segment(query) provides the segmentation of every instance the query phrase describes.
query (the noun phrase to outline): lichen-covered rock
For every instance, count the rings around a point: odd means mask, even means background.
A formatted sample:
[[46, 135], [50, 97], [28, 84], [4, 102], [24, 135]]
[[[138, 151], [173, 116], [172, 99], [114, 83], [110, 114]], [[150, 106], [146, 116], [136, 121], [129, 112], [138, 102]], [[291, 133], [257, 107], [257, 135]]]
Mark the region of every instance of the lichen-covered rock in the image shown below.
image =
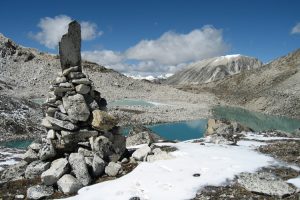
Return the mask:
[[27, 194], [27, 198], [30, 199], [39, 199], [50, 196], [54, 193], [53, 187], [51, 186], [39, 185], [35, 185], [37, 186], [33, 186], [29, 188], [28, 187]]
[[79, 128], [74, 124], [70, 122], [61, 120], [51, 117], [48, 116], [46, 117], [42, 120], [42, 125], [47, 128], [57, 130], [63, 130], [61, 129], [72, 130], [70, 131], [75, 130]]
[[92, 113], [93, 117], [92, 121], [92, 125], [94, 129], [102, 131], [106, 131], [111, 130], [114, 126], [118, 125], [117, 124], [116, 118], [104, 111], [98, 110], [94, 110]]
[[56, 156], [56, 152], [54, 147], [52, 143], [51, 142], [49, 143], [45, 143], [43, 147], [41, 148], [39, 152], [39, 156], [40, 160], [44, 161], [50, 159], [54, 158]]
[[78, 153], [71, 153], [69, 157], [69, 162], [77, 179], [79, 180], [82, 185], [86, 186], [90, 184], [92, 179], [91, 178], [89, 174], [87, 166], [85, 162], [84, 156]]
[[78, 190], [82, 187], [82, 185], [76, 178], [69, 174], [66, 174], [60, 178], [57, 183], [59, 190], [63, 192], [65, 194], [76, 194]]
[[135, 126], [130, 130], [130, 131], [126, 139], [126, 147], [134, 146], [142, 144], [146, 144], [157, 143], [165, 139], [162, 138], [162, 137], [154, 133], [154, 132], [147, 128], [143, 126], [139, 125]]
[[63, 158], [58, 158], [60, 159], [55, 160], [51, 163], [51, 167], [47, 170], [41, 174], [41, 178], [42, 182], [46, 185], [52, 185], [56, 183], [60, 177], [69, 171], [69, 165], [67, 159]]
[[93, 137], [90, 138], [90, 144], [93, 151], [98, 153], [101, 157], [106, 159], [107, 158], [113, 153], [112, 144], [109, 139], [104, 136], [100, 136], [95, 138]]
[[105, 168], [105, 173], [110, 176], [116, 176], [120, 171], [122, 167], [120, 164], [114, 162], [110, 162]]
[[75, 95], [63, 97], [63, 105], [70, 118], [79, 121], [87, 121], [90, 115], [90, 112], [88, 107], [83, 96], [80, 94], [75, 94]]
[[296, 191], [295, 188], [294, 188], [287, 183], [280, 179], [274, 176], [273, 174], [265, 172], [260, 172], [262, 173], [253, 173], [255, 174], [249, 173], [243, 173], [239, 175], [238, 176], [238, 183], [243, 186], [243, 187], [249, 191], [257, 193], [266, 194], [272, 196], [277, 196], [281, 197], [292, 194]]
[[51, 164], [50, 162], [45, 162], [38, 160], [36, 161], [34, 161], [28, 165], [25, 171], [25, 178], [31, 179], [35, 178], [39, 176], [45, 171], [49, 169]]

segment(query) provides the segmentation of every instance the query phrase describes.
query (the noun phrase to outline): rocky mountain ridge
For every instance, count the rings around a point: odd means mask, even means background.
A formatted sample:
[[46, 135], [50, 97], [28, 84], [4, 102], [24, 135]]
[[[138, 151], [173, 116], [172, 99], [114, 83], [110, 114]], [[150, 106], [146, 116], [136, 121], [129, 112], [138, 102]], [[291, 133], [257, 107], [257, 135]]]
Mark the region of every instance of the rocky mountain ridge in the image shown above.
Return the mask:
[[205, 84], [180, 86], [180, 88], [186, 91], [191, 91], [196, 93], [200, 93], [204, 91], [212, 92], [226, 103], [232, 105], [239, 105], [251, 110], [278, 115], [284, 115], [300, 119], [300, 61], [300, 49], [299, 49], [275, 60], [259, 68], [237, 74], [218, 81]]
[[174, 85], [193, 84], [198, 84], [207, 83], [222, 79], [229, 76], [248, 70], [259, 68], [262, 66], [262, 62], [255, 58], [244, 56], [238, 54], [236, 55], [230, 55], [211, 58], [207, 59], [191, 64], [167, 79], [166, 83]]

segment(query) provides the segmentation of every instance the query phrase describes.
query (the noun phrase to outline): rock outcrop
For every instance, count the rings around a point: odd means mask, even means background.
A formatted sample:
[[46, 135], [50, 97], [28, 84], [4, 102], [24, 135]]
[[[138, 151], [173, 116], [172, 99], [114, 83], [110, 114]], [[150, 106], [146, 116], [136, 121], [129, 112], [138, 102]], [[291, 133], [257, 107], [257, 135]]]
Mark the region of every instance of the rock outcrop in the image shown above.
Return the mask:
[[210, 119], [208, 120], [207, 129], [205, 135], [205, 142], [220, 144], [235, 145], [236, 145], [239, 140], [240, 140], [242, 130], [243, 131], [251, 131], [251, 129], [240, 124], [236, 122], [227, 121], [227, 120]]
[[[110, 176], [116, 176], [121, 169], [121, 165], [117, 164], [112, 168], [111, 164], [121, 159], [123, 154], [126, 149], [125, 144], [125, 137], [119, 134], [116, 119], [106, 112], [106, 100], [101, 97], [100, 92], [96, 91], [91, 80], [82, 72], [81, 68], [80, 45], [80, 25], [76, 21], [69, 23], [69, 29], [67, 34], [63, 36], [60, 44], [60, 58], [62, 70], [56, 79], [52, 82], [45, 105], [46, 115], [42, 121], [42, 125], [46, 128], [47, 137], [43, 138], [41, 143], [36, 142], [30, 145], [23, 159], [28, 163], [25, 172], [25, 176], [31, 178], [41, 176], [42, 185], [34, 186], [28, 189], [28, 197], [36, 199], [51, 195], [53, 193], [53, 189], [58, 187], [60, 191], [66, 194], [74, 194], [82, 187], [90, 184], [97, 178], [107, 173]], [[108, 163], [109, 167], [105, 170]]]

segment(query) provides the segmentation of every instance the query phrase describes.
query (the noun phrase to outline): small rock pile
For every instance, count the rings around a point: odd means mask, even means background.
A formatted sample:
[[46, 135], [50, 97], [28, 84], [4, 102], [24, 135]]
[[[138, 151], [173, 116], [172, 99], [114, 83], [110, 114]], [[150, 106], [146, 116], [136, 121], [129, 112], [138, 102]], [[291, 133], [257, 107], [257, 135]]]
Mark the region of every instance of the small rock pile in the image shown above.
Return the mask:
[[118, 162], [122, 157], [126, 149], [126, 140], [124, 136], [119, 134], [116, 119], [106, 112], [106, 100], [100, 96], [100, 92], [96, 91], [91, 80], [82, 72], [81, 65], [80, 46], [81, 40], [80, 25], [75, 21], [70, 23], [68, 33], [63, 36], [59, 46], [62, 71], [50, 87], [48, 98], [45, 107], [46, 115], [41, 124], [47, 129], [47, 137], [42, 139], [41, 143], [35, 142], [31, 144], [24, 156], [24, 160], [28, 163], [25, 173], [25, 178], [33, 178], [40, 177], [43, 184], [29, 188], [27, 192], [27, 198], [32, 199], [37, 199], [52, 195], [56, 187], [65, 194], [74, 194], [82, 187], [90, 184], [97, 178], [105, 174], [111, 176], [115, 176], [122, 171], [121, 166]]
[[237, 143], [240, 139], [242, 135], [241, 134], [242, 131], [252, 131], [251, 129], [240, 124], [236, 122], [233, 122], [225, 120], [213, 119], [209, 119], [208, 122], [207, 126], [207, 130], [205, 134], [205, 142], [210, 143], [221, 144], [232, 145], [236, 145]]

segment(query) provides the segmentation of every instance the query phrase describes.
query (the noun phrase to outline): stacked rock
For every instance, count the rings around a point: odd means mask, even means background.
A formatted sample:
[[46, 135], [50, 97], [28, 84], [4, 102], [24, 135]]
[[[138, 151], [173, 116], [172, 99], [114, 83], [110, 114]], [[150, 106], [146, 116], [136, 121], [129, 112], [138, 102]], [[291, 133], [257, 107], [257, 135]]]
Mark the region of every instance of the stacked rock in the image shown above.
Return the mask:
[[32, 143], [24, 156], [24, 160], [30, 164], [26, 167], [25, 177], [30, 178], [41, 177], [42, 186], [35, 186], [27, 190], [27, 197], [32, 198], [36, 194], [36, 190], [42, 187], [52, 186], [58, 186], [59, 189], [66, 194], [76, 193], [78, 189], [91, 183], [96, 178], [105, 174], [112, 176], [116, 176], [121, 170], [121, 165], [116, 162], [120, 160], [126, 149], [126, 140], [124, 136], [119, 134], [116, 119], [106, 112], [106, 100], [100, 96], [100, 92], [96, 91], [91, 80], [82, 72], [80, 50], [81, 36], [79, 23], [74, 21], [69, 24], [68, 33], [63, 36], [59, 45], [59, 49], [62, 71], [50, 87], [48, 98], [45, 104], [46, 108], [46, 115], [41, 124], [47, 129], [47, 137], [43, 139], [42, 143]]

